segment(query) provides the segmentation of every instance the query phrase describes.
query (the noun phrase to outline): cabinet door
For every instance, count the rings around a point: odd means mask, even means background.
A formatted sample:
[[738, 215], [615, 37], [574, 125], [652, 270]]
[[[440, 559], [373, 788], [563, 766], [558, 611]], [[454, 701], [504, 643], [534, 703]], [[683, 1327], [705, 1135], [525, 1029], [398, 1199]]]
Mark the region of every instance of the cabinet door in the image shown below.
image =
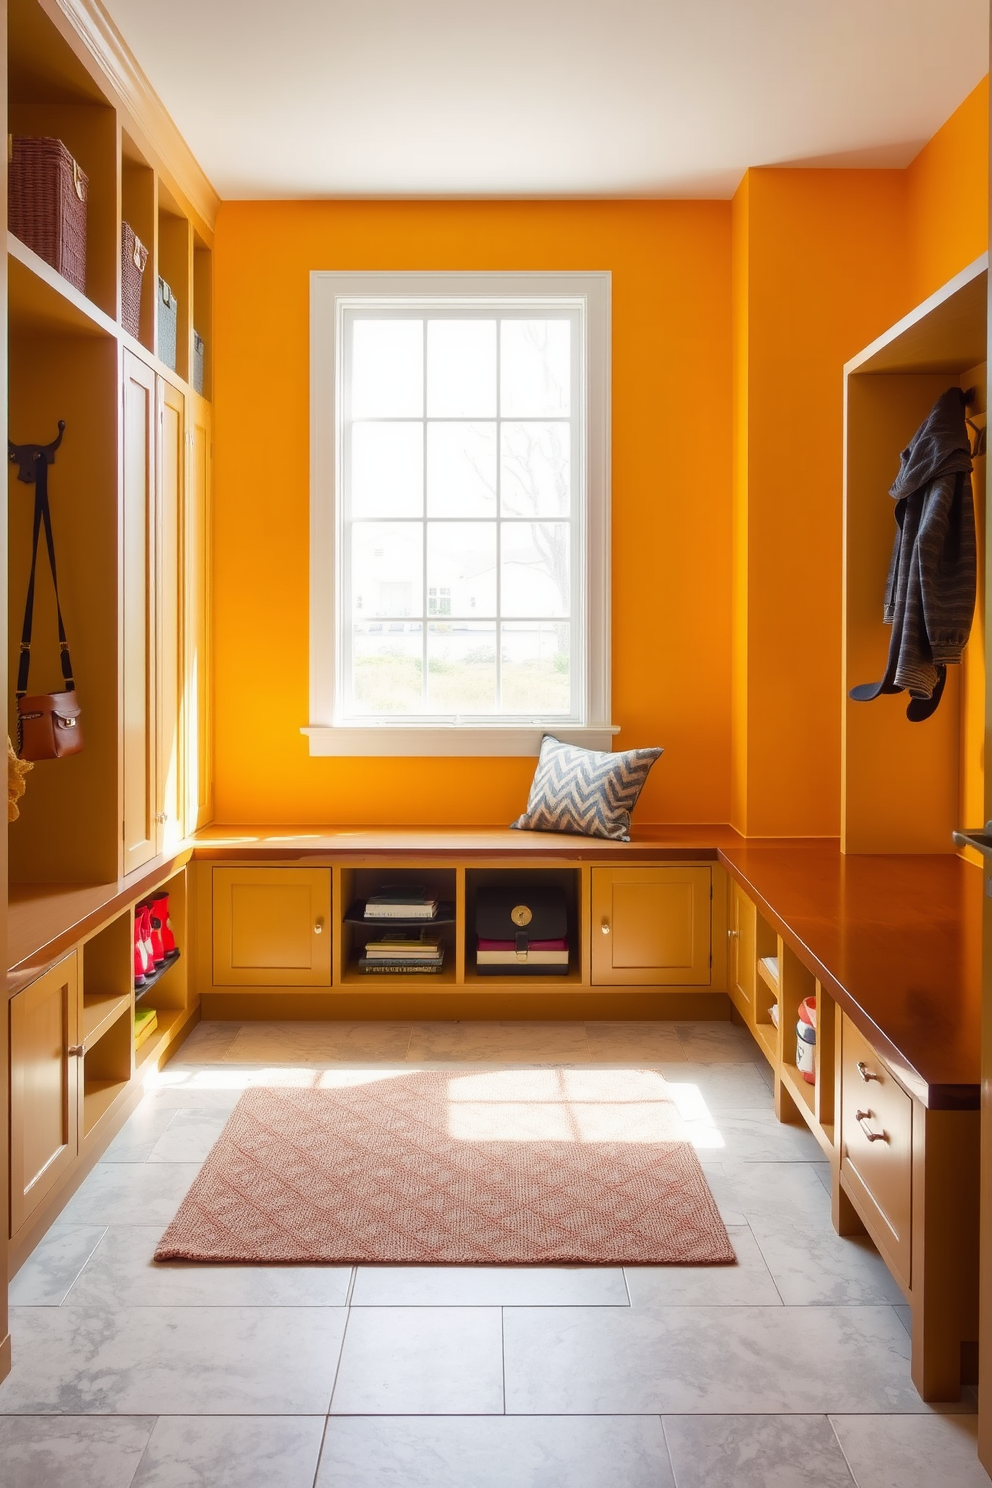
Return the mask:
[[592, 869], [592, 981], [596, 984], [707, 986], [711, 978], [711, 868], [700, 866], [668, 866], [638, 869]]
[[323, 987], [331, 985], [331, 929], [330, 918], [331, 874], [328, 868], [218, 868], [213, 868], [213, 983], [218, 986]]
[[164, 379], [157, 378], [157, 482], [155, 506], [156, 562], [155, 566], [156, 660], [155, 713], [156, 731], [155, 811], [157, 851], [169, 852], [184, 836], [181, 812], [183, 757], [180, 728], [183, 672], [183, 569], [181, 543], [186, 477], [185, 397]]
[[841, 1120], [840, 1143], [841, 1174], [848, 1191], [853, 1195], [875, 1241], [897, 1276], [909, 1286], [912, 1234], [913, 1103], [848, 1016], [841, 1016]]
[[728, 977], [730, 995], [738, 1009], [745, 1017], [753, 1017], [755, 994], [756, 956], [756, 907], [735, 881], [729, 880], [730, 892]]
[[77, 956], [73, 953], [9, 1001], [10, 1069], [11, 1234], [15, 1236], [72, 1163], [77, 1153], [80, 1055], [68, 1053], [78, 1040]]
[[201, 398], [193, 398], [189, 411], [189, 467], [185, 529], [186, 605], [185, 638], [185, 665], [186, 685], [184, 695], [186, 830], [191, 833], [212, 819], [212, 726], [210, 672], [210, 598], [207, 577], [211, 567], [210, 510], [212, 433], [210, 405]]
[[122, 679], [123, 871], [126, 875], [155, 856], [157, 832], [155, 794], [155, 714], [154, 597], [155, 377], [153, 372], [131, 353], [124, 352], [123, 405]]

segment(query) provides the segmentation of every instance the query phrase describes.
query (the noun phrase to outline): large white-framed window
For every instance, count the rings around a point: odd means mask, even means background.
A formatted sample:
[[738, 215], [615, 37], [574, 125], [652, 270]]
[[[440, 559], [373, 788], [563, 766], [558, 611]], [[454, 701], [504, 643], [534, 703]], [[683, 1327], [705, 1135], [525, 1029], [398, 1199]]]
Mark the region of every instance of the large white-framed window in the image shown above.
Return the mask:
[[609, 273], [315, 273], [311, 274], [311, 429], [310, 722], [304, 729], [314, 755], [536, 754], [544, 732], [606, 750], [617, 731], [610, 719], [609, 508], [610, 280]]

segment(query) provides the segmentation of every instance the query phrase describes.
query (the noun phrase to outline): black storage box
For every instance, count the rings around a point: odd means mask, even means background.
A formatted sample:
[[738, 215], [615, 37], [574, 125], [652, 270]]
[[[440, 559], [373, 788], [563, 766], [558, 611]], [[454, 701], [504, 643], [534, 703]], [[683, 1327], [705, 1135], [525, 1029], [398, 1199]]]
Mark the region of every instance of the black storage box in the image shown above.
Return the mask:
[[[565, 893], [560, 887], [527, 884], [480, 888], [476, 899], [475, 930], [480, 945], [476, 969], [478, 975], [505, 976], [560, 976], [568, 974], [568, 911]], [[549, 952], [531, 947], [542, 942], [564, 942], [566, 950]], [[488, 955], [501, 957], [495, 964], [484, 964], [481, 959], [483, 941], [487, 943]], [[560, 957], [557, 963], [547, 961], [549, 955]]]

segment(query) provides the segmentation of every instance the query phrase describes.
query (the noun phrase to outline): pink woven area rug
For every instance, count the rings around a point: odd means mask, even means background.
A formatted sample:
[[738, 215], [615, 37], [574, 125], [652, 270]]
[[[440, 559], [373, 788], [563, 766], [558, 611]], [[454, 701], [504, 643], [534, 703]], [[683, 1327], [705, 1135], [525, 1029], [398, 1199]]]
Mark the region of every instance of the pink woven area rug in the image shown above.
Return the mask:
[[306, 1084], [251, 1088], [243, 1095], [156, 1250], [156, 1261], [334, 1264], [730, 1264], [736, 1256], [665, 1080], [653, 1070], [514, 1069], [295, 1072]]

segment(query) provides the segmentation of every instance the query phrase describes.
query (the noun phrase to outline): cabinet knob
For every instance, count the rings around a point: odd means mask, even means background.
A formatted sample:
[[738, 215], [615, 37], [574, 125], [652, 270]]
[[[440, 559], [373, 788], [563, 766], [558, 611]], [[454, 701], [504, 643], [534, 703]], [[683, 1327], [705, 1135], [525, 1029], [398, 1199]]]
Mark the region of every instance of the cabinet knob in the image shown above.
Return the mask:
[[609, 923], [605, 918], [601, 924], [601, 930], [603, 935], [609, 935], [611, 932], [611, 928]]
[[863, 1082], [878, 1081], [880, 1077], [874, 1072], [869, 1069], [864, 1061], [858, 1061], [856, 1067]]
[[318, 935], [322, 934], [324, 927], [324, 920], [322, 917], [318, 917], [315, 921], [314, 926], [314, 934]]
[[163, 812], [156, 814], [155, 820], [160, 824], [165, 823], [168, 819], [168, 814]]
[[728, 929], [727, 934], [728, 938], [733, 939], [739, 938], [740, 932], [736, 929]]
[[68, 1046], [66, 1052], [68, 1056], [81, 1057], [84, 1055], [84, 1045], [82, 1044]]

